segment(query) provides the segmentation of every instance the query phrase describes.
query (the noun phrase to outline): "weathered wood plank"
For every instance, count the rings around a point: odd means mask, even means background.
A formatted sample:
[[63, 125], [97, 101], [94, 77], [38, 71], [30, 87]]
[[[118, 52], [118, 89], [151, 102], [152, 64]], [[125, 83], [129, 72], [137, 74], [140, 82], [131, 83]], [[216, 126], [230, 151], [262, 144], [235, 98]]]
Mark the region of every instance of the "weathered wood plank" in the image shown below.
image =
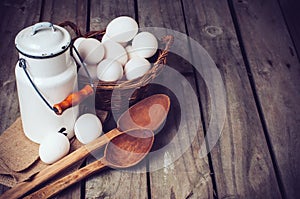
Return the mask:
[[15, 85], [15, 77], [14, 72], [15, 66], [17, 62], [18, 57], [17, 52], [15, 48], [14, 40], [17, 33], [24, 28], [31, 25], [39, 20], [39, 16], [40, 10], [41, 5], [39, 1], [2, 1], [0, 5], [1, 7], [1, 22], [0, 29], [2, 37], [1, 38], [1, 47], [0, 51], [1, 59], [1, 66], [0, 70], [1, 74], [0, 80], [1, 86], [1, 93], [0, 108], [2, 116], [0, 120], [0, 131], [1, 133], [12, 124], [19, 115], [18, 103], [16, 90]]
[[[40, 1], [24, 0], [26, 1], [20, 0], [11, 1], [9, 0], [1, 1], [0, 6], [1, 17], [0, 30], [1, 37], [0, 42], [1, 43], [0, 54], [1, 63], [0, 70], [1, 75], [0, 78], [0, 97], [0, 110], [1, 114], [0, 123], [0, 134], [6, 129], [20, 116], [19, 111], [16, 88], [14, 71], [17, 61], [18, 57], [17, 52], [15, 48], [14, 39], [17, 33], [24, 28], [33, 24], [38, 21], [40, 12], [41, 5]], [[0, 186], [0, 194], [7, 190], [7, 187]]]
[[296, 54], [289, 34], [284, 21], [277, 1], [267, 0], [263, 2], [259, 1], [238, 1], [234, 0], [233, 4], [236, 11], [238, 24], [239, 24], [245, 50], [248, 60], [250, 69], [258, 98], [262, 113], [262, 118], [265, 124], [268, 137], [274, 154], [275, 164], [278, 168], [279, 175], [283, 184], [283, 189], [287, 198], [297, 198], [300, 194], [300, 156], [299, 152], [300, 145], [299, 141], [300, 137], [299, 131], [300, 127], [300, 117], [299, 113], [300, 109], [300, 77], [300, 64]]
[[115, 18], [119, 16], [129, 16], [133, 18], [135, 18], [134, 2], [133, 0], [123, 0], [103, 1], [91, 0], [90, 21], [90, 30], [104, 30], [110, 21]]
[[[214, 198], [215, 194], [213, 188], [210, 167], [209, 169], [208, 158], [200, 158], [198, 153], [201, 145], [204, 141], [204, 135], [202, 127], [197, 97], [192, 97], [191, 90], [187, 89], [187, 84], [190, 84], [195, 89], [195, 80], [193, 75], [187, 76], [183, 79], [177, 78], [171, 93], [167, 93], [171, 98], [172, 105], [166, 125], [162, 130], [158, 132], [156, 140], [159, 140], [157, 144], [155, 153], [151, 155], [149, 162], [151, 198]], [[175, 76], [168, 73], [162, 73], [159, 78], [169, 79]], [[177, 104], [177, 100], [179, 100], [181, 104]], [[174, 95], [173, 91], [176, 93], [176, 98]], [[156, 92], [160, 92], [163, 90], [159, 90]]]
[[[41, 21], [49, 21], [55, 24], [58, 24], [64, 21], [71, 21], [75, 23], [82, 31], [86, 31], [87, 7], [87, 2], [83, 0], [68, 0], [62, 1], [56, 0], [52, 0], [50, 1], [45, 1], [45, 4], [43, 6], [43, 12], [41, 17]], [[55, 197], [56, 198], [68, 199], [68, 198], [72, 199], [81, 198], [81, 187], [84, 186], [84, 183], [79, 182], [64, 190]], [[73, 32], [70, 32], [71, 35], [74, 35]]]
[[[146, 166], [143, 164], [136, 169], [141, 173], [137, 173], [128, 171], [113, 170], [109, 169], [104, 172], [102, 172], [91, 177], [86, 181], [86, 190], [85, 197], [88, 198], [147, 198], [147, 189]], [[128, 16], [135, 17], [134, 2], [133, 0], [113, 0], [115, 1], [106, 0], [100, 1], [94, 0], [91, 1], [90, 20], [90, 30], [103, 30], [112, 19], [119, 16], [124, 15]], [[94, 157], [88, 159], [87, 163], [94, 161]]]
[[[115, 170], [109, 169], [93, 176], [89, 178], [86, 182], [86, 193], [85, 197], [88, 198], [143, 198], [147, 198], [147, 194], [146, 173], [145, 166], [140, 166], [142, 167], [137, 169], [142, 173], [135, 173], [130, 171]], [[89, 162], [94, 161], [91, 159], [89, 159]]]
[[288, 27], [296, 49], [298, 56], [299, 61], [300, 59], [300, 36], [299, 38], [300, 32], [300, 22], [299, 24], [300, 14], [299, 12], [300, 8], [300, 2], [297, 0], [280, 0], [281, 9], [282, 9], [285, 19], [286, 22]]
[[[149, 161], [151, 198], [213, 198], [214, 193], [212, 184], [211, 173], [209, 167], [207, 158], [201, 159], [198, 155], [200, 144], [204, 141], [200, 115], [199, 106], [197, 99], [192, 97], [191, 90], [187, 89], [187, 84], [190, 84], [195, 89], [195, 80], [193, 74], [193, 68], [181, 57], [174, 54], [168, 57], [167, 65], [180, 72], [185, 75], [182, 80], [167, 71], [163, 71], [159, 78], [171, 83], [170, 86], [177, 90], [176, 97], [171, 95], [171, 103], [173, 103], [165, 128], [160, 131], [157, 138], [160, 140], [158, 150], [155, 155], [152, 155]], [[138, 10], [139, 22], [141, 27], [163, 27], [182, 32], [185, 32], [185, 24], [180, 1], [165, 1], [155, 0], [153, 1], [138, 1]], [[176, 46], [177, 51], [181, 51], [184, 56], [189, 56], [188, 42], [180, 46]], [[182, 105], [176, 104], [176, 100], [181, 100]], [[174, 94], [175, 90], [171, 90]]]
[[[43, 12], [41, 16], [41, 21], [50, 21], [55, 24], [58, 24], [64, 21], [71, 21], [75, 23], [83, 32], [84, 33], [86, 29], [87, 23], [86, 25], [88, 13], [87, 2], [88, 1], [82, 0], [69, 0], [63, 1], [55, 0], [51, 0], [49, 1], [45, 1], [43, 9]], [[70, 32], [71, 35], [74, 32]]]
[[[198, 41], [209, 53], [215, 62], [222, 76], [227, 96], [227, 116], [222, 135], [217, 144], [211, 152], [212, 162], [216, 183], [218, 198], [224, 198], [228, 197], [239, 198], [280, 198], [280, 194], [275, 174], [263, 130], [255, 104], [243, 59], [229, 9], [226, 1], [219, 1], [215, 0], [207, 1], [183, 1], [188, 31], [191, 37]], [[210, 108], [209, 104], [211, 99], [207, 99], [207, 93], [201, 92], [201, 99], [203, 107], [206, 125], [206, 129], [208, 129], [210, 117]], [[199, 75], [199, 80], [200, 90], [205, 91], [205, 83]], [[217, 93], [210, 93], [211, 97], [216, 96]]]
[[[138, 11], [139, 15], [140, 27], [161, 27], [172, 30], [168, 32], [176, 31], [185, 33], [185, 25], [183, 16], [181, 6], [179, 1], [159, 1], [137, 1], [138, 7]], [[168, 62], [175, 63], [179, 61], [177, 65], [172, 65], [173, 68], [183, 74], [193, 73], [193, 68], [187, 61], [183, 59], [179, 60], [177, 55], [176, 57], [171, 51], [168, 55]], [[189, 48], [187, 43], [182, 44], [180, 45], [174, 46], [176, 43], [172, 45], [179, 51], [184, 52]], [[188, 56], [188, 50], [185, 54]], [[148, 9], [152, 7], [154, 9]]]

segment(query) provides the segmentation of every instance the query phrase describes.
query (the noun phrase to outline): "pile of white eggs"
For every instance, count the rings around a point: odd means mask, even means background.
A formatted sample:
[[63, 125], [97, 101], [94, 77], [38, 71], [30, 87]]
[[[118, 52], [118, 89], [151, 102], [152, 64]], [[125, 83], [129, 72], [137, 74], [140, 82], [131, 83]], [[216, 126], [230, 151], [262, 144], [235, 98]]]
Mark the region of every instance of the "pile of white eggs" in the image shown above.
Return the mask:
[[[156, 37], [152, 34], [148, 32], [138, 32], [138, 24], [133, 18], [126, 16], [122, 16], [112, 20], [108, 25], [106, 29], [106, 32], [103, 36], [101, 42], [93, 38], [85, 38], [81, 37], [75, 40], [74, 46], [85, 64], [90, 75], [93, 80], [99, 79], [100, 81], [113, 82], [122, 79], [123, 75], [127, 80], [132, 80], [142, 76], [151, 68], [151, 64], [146, 58], [152, 57], [157, 52], [158, 44]], [[81, 65], [81, 61], [73, 49], [73, 55], [77, 63]], [[86, 72], [83, 67], [80, 67], [79, 74], [85, 76], [87, 76]]]

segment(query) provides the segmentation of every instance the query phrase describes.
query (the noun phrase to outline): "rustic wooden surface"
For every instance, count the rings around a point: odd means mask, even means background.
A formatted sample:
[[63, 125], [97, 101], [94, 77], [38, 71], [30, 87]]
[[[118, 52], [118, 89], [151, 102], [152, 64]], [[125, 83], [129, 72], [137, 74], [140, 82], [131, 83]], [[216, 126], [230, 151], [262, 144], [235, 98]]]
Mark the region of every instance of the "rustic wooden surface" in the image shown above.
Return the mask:
[[[178, 89], [182, 91], [179, 97], [185, 97], [184, 110], [189, 110], [181, 114], [172, 92], [154, 87], [150, 88], [153, 93], [164, 92], [170, 95], [173, 103], [164, 131], [166, 135], [158, 134], [156, 148], [160, 147], [174, 137], [173, 151], [166, 151], [155, 157], [151, 157], [136, 168], [137, 173], [109, 169], [80, 182], [60, 193], [56, 198], [298, 198], [300, 194], [300, 157], [299, 152], [300, 108], [299, 17], [297, 10], [299, 3], [295, 0], [267, 0], [263, 1], [233, 0], [224, 1], [212, 0], [193, 0], [189, 1], [177, 0], [155, 0], [151, 1], [139, 0], [88, 0], [45, 1], [33, 0], [2, 0], [0, 4], [0, 31], [1, 35], [0, 48], [1, 61], [0, 94], [0, 108], [2, 116], [0, 120], [0, 133], [13, 123], [19, 114], [14, 71], [18, 56], [14, 47], [14, 38], [20, 30], [39, 21], [50, 21], [57, 23], [67, 20], [75, 22], [83, 31], [104, 29], [110, 20], [121, 15], [127, 15], [136, 19], [141, 27], [157, 26], [172, 29], [186, 34], [200, 43], [208, 52], [215, 62], [222, 76], [227, 96], [227, 115], [221, 139], [206, 158], [199, 158], [198, 152], [208, 127], [211, 107], [205, 83], [202, 78], [187, 61], [173, 54], [168, 57], [168, 65], [180, 72], [193, 88], [199, 99], [199, 107], [196, 101], [191, 101], [190, 94], [185, 90], [186, 82], [178, 82]], [[176, 162], [170, 162], [170, 157], [187, 143], [191, 145]], [[147, 169], [156, 168], [163, 160], [166, 167], [146, 173]], [[189, 54], [189, 46], [182, 46], [182, 50]], [[180, 121], [183, 127], [181, 132], [176, 132]], [[9, 188], [0, 185], [0, 194]], [[162, 79], [173, 78], [166, 74], [162, 74]], [[86, 163], [94, 162], [94, 157], [90, 157]], [[191, 132], [197, 132], [197, 137], [193, 137]], [[178, 117], [178, 113], [182, 118], [181, 122]]]
[[[263, 130], [257, 113], [253, 96], [247, 76], [247, 72], [241, 55], [241, 51], [232, 20], [229, 7], [227, 6], [227, 2], [205, 1], [198, 2], [184, 3], [184, 8], [186, 15], [188, 31], [190, 36], [200, 42], [208, 51], [218, 66], [224, 81], [227, 94], [227, 116], [223, 134], [218, 144], [214, 149], [211, 154], [213, 169], [215, 175], [217, 188], [217, 194], [219, 198], [233, 197], [234, 198], [246, 198], [250, 195], [254, 198], [258, 198], [263, 195], [267, 198], [279, 198], [280, 194], [269, 153], [267, 144], [264, 138]], [[201, 92], [201, 96], [207, 127], [209, 119], [209, 110], [206, 106], [206, 93]], [[204, 90], [205, 86], [200, 81], [200, 90]]]
[[243, 41], [246, 59], [246, 64], [248, 65], [250, 74], [252, 75], [253, 89], [256, 94], [258, 110], [261, 114], [262, 123], [265, 129], [266, 138], [270, 146], [269, 150], [273, 160], [274, 167], [280, 180], [280, 184], [284, 196], [291, 198], [299, 197], [299, 191], [296, 187], [300, 187], [300, 180], [299, 182], [300, 170], [294, 166], [300, 164], [300, 156], [297, 152], [300, 146], [299, 141], [300, 116], [298, 112], [300, 107], [300, 103], [299, 87], [300, 79], [299, 60], [282, 16], [270, 13], [280, 13], [280, 9], [276, 1], [267, 0], [262, 3], [244, 4], [234, 1], [234, 6], [236, 11], [238, 24], [243, 24], [247, 22], [249, 26], [240, 26], [240, 30]]
[[[177, 89], [182, 91], [182, 97], [186, 96], [187, 99], [184, 104], [185, 108], [189, 112], [181, 113], [182, 118], [182, 122], [176, 117], [170, 118], [172, 126], [169, 134], [174, 136], [175, 146], [169, 148], [173, 150], [166, 150], [156, 156], [159, 156], [150, 160], [149, 169], [152, 170], [158, 166], [163, 159], [166, 164], [166, 168], [150, 172], [149, 178], [151, 189], [151, 198], [213, 198], [214, 196], [211, 174], [209, 167], [207, 158], [200, 159], [198, 155], [198, 151], [203, 140], [204, 136], [203, 129], [201, 123], [200, 117], [194, 109], [199, 109], [199, 107], [195, 107], [195, 102], [191, 101], [192, 99], [188, 97], [190, 93], [187, 93], [185, 87], [185, 82], [179, 82]], [[138, 1], [138, 19], [140, 27], [153, 27], [156, 23], [163, 27], [185, 33], [184, 18], [180, 1], [176, 1], [170, 0], [162, 2], [157, 0], [151, 1]], [[196, 85], [191, 73], [193, 68], [183, 62], [185, 61], [175, 56], [168, 60], [168, 65], [171, 66], [176, 64], [178, 68], [185, 76], [195, 90]], [[172, 156], [172, 152], [177, 154], [179, 149], [183, 150], [185, 143], [189, 143], [192, 147], [185, 151], [181, 157], [173, 163], [169, 162]], [[178, 133], [174, 125], [180, 123], [186, 133], [182, 134]], [[163, 78], [171, 78], [173, 77], [163, 73]], [[195, 139], [191, 132], [197, 132], [197, 136]], [[157, 9], [151, 10], [148, 8], [153, 6]], [[184, 46], [185, 50], [188, 50], [188, 46]], [[176, 111], [174, 110], [172, 114], [176, 115]], [[169, 131], [167, 131], [160, 132], [164, 134]], [[159, 137], [161, 140], [162, 136]]]
[[294, 44], [299, 58], [300, 50], [300, 37], [299, 39], [300, 29], [299, 21], [300, 15], [299, 11], [300, 9], [300, 2], [296, 0], [280, 0], [280, 7], [283, 12], [284, 20], [286, 21], [287, 27], [291, 36], [291, 38]]
[[[1, 57], [1, 74], [0, 82], [1, 88], [0, 92], [1, 98], [0, 106], [1, 114], [6, 116], [1, 119], [0, 126], [0, 131], [2, 132], [12, 124], [19, 116], [18, 103], [15, 99], [17, 99], [16, 86], [14, 72], [14, 67], [16, 63], [17, 58], [17, 54], [14, 48], [14, 39], [13, 39], [18, 31], [28, 24], [30, 24], [34, 21], [38, 21], [39, 19], [41, 3], [40, 2], [30, 3], [27, 1], [1, 1], [0, 9], [1, 11], [1, 19], [0, 29], [3, 40], [1, 42], [1, 47], [0, 51]], [[1, 186], [1, 192], [8, 189], [5, 187]]]

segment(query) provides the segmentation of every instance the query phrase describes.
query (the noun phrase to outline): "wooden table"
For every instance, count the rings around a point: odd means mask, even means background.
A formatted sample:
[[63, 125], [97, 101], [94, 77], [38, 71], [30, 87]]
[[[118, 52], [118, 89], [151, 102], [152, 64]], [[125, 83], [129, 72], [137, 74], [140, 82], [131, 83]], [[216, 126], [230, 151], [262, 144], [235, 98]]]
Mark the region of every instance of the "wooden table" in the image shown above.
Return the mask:
[[[181, 150], [181, 146], [189, 137], [189, 133], [196, 132], [196, 139], [190, 140], [191, 144], [175, 162], [169, 162], [169, 153], [160, 154], [158, 158], [151, 159], [139, 169], [145, 171], [149, 168], [150, 172], [133, 173], [124, 171], [111, 170], [98, 174], [78, 183], [59, 194], [56, 198], [261, 198], [299, 198], [300, 194], [300, 133], [300, 65], [299, 61], [300, 47], [299, 3], [295, 0], [251, 0], [191, 0], [187, 1], [173, 0], [100, 0], [67, 0], [63, 1], [53, 0], [2, 0], [0, 7], [1, 32], [0, 51], [1, 58], [0, 97], [0, 132], [4, 131], [20, 116], [18, 105], [14, 71], [17, 55], [14, 45], [14, 38], [21, 29], [40, 21], [50, 21], [56, 24], [66, 20], [74, 21], [84, 31], [103, 29], [116, 16], [127, 15], [136, 19], [141, 27], [151, 26], [169, 28], [186, 34], [201, 44], [214, 60], [223, 80], [226, 93], [226, 118], [221, 137], [209, 155], [201, 159], [198, 153], [208, 127], [211, 113], [210, 101], [204, 81], [187, 61], [173, 54], [168, 57], [168, 65], [180, 72], [194, 89], [200, 102], [198, 107], [190, 101], [189, 93], [185, 92], [186, 85], [182, 82], [174, 80], [182, 90], [182, 94], [186, 99], [185, 105], [188, 112], [181, 112], [183, 129], [176, 132], [178, 109], [171, 111], [168, 118], [171, 133], [160, 137], [159, 143], [165, 143], [172, 138], [172, 131], [178, 134], [174, 149]], [[166, 167], [153, 171], [151, 169], [162, 162], [166, 163]], [[0, 193], [9, 188], [1, 186]], [[94, 161], [90, 157], [87, 162]]]

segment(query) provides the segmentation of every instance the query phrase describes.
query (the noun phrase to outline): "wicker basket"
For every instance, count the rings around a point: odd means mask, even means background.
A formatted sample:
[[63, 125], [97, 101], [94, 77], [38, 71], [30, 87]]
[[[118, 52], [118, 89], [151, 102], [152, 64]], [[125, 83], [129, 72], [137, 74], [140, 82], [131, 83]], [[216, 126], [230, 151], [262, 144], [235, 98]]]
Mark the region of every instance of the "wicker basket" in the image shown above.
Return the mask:
[[[98, 80], [94, 82], [94, 87], [96, 88], [95, 103], [96, 109], [108, 111], [122, 112], [125, 109], [131, 104], [136, 102], [144, 97], [148, 92], [149, 84], [153, 79], [159, 75], [167, 61], [167, 56], [170, 48], [173, 42], [173, 36], [167, 35], [162, 38], [159, 42], [159, 49], [154, 56], [148, 59], [150, 63], [154, 63], [151, 69], [143, 76], [133, 80], [128, 80], [124, 79], [114, 82], [105, 82]], [[69, 26], [77, 34], [73, 41], [78, 37], [95, 38], [101, 41], [102, 37], [105, 33], [105, 31], [92, 31], [82, 35], [81, 32], [74, 23], [67, 21], [68, 22], [61, 23], [60, 26]], [[78, 77], [79, 83], [79, 87], [83, 87], [84, 85], [89, 84], [89, 80], [86, 77], [80, 76]]]

